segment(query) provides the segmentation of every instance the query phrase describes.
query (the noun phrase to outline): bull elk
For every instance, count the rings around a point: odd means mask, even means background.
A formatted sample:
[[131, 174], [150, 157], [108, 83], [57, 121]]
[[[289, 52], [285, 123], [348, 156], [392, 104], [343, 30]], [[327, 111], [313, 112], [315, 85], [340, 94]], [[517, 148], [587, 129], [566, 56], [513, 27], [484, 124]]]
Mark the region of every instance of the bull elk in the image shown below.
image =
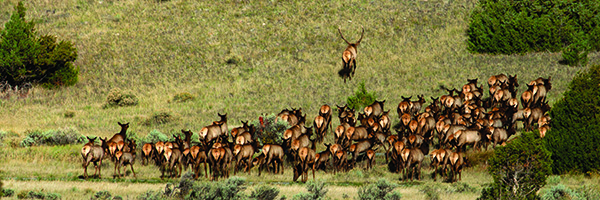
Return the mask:
[[342, 55], [343, 67], [341, 71], [340, 69], [339, 75], [343, 77], [345, 83], [347, 77], [351, 80], [355, 73], [356, 68], [357, 48], [363, 38], [364, 34], [364, 28], [362, 28], [362, 31], [360, 39], [355, 43], [351, 43], [346, 40], [343, 35], [341, 31], [341, 28], [338, 28], [338, 32], [339, 32], [341, 37], [348, 45], [346, 49], [344, 51]]

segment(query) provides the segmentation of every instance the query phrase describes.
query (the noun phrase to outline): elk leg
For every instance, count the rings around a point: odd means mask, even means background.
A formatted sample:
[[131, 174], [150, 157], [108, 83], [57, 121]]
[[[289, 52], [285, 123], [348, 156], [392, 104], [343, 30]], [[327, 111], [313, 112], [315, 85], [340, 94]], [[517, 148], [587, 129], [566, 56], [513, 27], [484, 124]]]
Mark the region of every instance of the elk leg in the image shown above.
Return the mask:
[[137, 179], [137, 177], [135, 172], [133, 168], [133, 165], [131, 164], [130, 163], [130, 167], [132, 171], [135, 178]]

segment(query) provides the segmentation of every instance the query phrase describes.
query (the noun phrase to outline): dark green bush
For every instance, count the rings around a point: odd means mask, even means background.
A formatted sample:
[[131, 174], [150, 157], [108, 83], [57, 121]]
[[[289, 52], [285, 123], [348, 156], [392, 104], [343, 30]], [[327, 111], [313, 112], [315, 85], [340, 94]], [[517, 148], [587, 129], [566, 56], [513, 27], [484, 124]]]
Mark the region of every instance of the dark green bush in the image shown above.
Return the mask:
[[401, 195], [401, 194], [395, 192], [391, 192], [397, 187], [397, 184], [388, 182], [386, 179], [380, 179], [375, 183], [373, 183], [366, 186], [360, 187], [358, 191], [358, 195], [356, 199], [365, 200], [375, 200], [386, 199], [384, 200], [400, 199]]
[[280, 191], [277, 188], [265, 185], [261, 185], [257, 187], [255, 187], [250, 196], [250, 199], [263, 200], [274, 200], [278, 195]]
[[62, 41], [57, 43], [55, 36], [49, 35], [38, 37], [35, 30], [35, 24], [32, 19], [30, 22], [25, 19], [26, 9], [20, 1], [15, 7], [15, 11], [11, 16], [10, 20], [4, 25], [4, 29], [0, 30], [0, 82], [7, 82], [12, 86], [20, 86], [29, 83], [39, 83], [46, 87], [68, 86], [76, 83], [78, 79], [79, 68], [74, 66], [73, 63], [77, 58], [77, 50], [70, 41]]
[[600, 12], [600, 5], [595, 1], [581, 1], [559, 0], [548, 1], [542, 0], [516, 0], [510, 1], [480, 0], [476, 8], [472, 11], [467, 32], [468, 38], [468, 49], [472, 52], [498, 54], [507, 54], [549, 51], [554, 52], [563, 51], [564, 63], [572, 65], [585, 64], [589, 50], [598, 50], [600, 46], [599, 36], [600, 30], [600, 16], [596, 13]]
[[545, 147], [539, 137], [539, 133], [537, 132], [526, 132], [505, 146], [496, 148], [493, 156], [489, 160], [488, 173], [493, 176], [494, 182], [488, 187], [483, 189], [480, 199], [538, 199], [536, 192], [546, 184], [546, 179], [551, 173], [552, 160], [550, 158], [550, 153]]
[[145, 137], [141, 139], [138, 139], [137, 143], [143, 144], [150, 143], [155, 143], [161, 141], [168, 141], [169, 139], [170, 138], [166, 135], [155, 129], [154, 129]]
[[0, 191], [1, 189], [0, 193], [0, 197], [11, 197], [13, 196], [15, 191], [13, 189], [5, 188], [1, 188]]
[[194, 185], [193, 189], [188, 193], [190, 194], [184, 198], [186, 199], [216, 200], [242, 199], [246, 197], [243, 192], [246, 188], [244, 185], [246, 180], [238, 177], [231, 177], [225, 181], [215, 182], [206, 182]]
[[100, 191], [95, 194], [94, 195], [91, 199], [92, 200], [110, 200], [112, 196], [110, 192], [105, 190], [104, 191]]
[[[265, 116], [260, 116], [259, 119], [248, 122], [256, 127], [258, 132], [257, 137], [264, 144], [282, 144], [283, 133], [289, 128], [289, 124], [282, 120], [275, 122], [276, 116], [275, 114], [270, 114]], [[260, 119], [261, 117], [263, 121], [264, 127], [261, 128]]]
[[580, 73], [574, 77], [569, 86], [567, 91], [563, 92], [563, 98], [555, 103], [550, 113], [552, 120], [550, 125], [551, 129], [546, 135], [544, 139], [546, 147], [552, 154], [553, 164], [552, 168], [554, 173], [559, 174], [572, 171], [586, 172], [595, 171], [600, 169], [600, 159], [597, 159], [597, 155], [600, 155], [600, 137], [600, 98], [600, 91], [597, 86], [600, 81], [600, 65], [598, 66], [593, 66], [588, 70]]
[[133, 106], [138, 104], [139, 102], [138, 98], [134, 95], [133, 94], [125, 93], [119, 88], [112, 88], [107, 97], [106, 101], [102, 108], [116, 107], [117, 106], [121, 107], [126, 106]]
[[193, 188], [195, 182], [194, 179], [194, 173], [190, 171], [188, 171], [180, 178], [180, 182], [176, 188], [177, 190], [178, 188], [180, 197], [186, 196]]
[[352, 108], [359, 111], [361, 110], [365, 107], [373, 103], [377, 98], [375, 92], [369, 92], [366, 90], [364, 81], [360, 83], [359, 84], [359, 88], [356, 90], [354, 95], [347, 98], [347, 103], [348, 107]]
[[325, 186], [324, 182], [316, 181], [309, 181], [306, 183], [306, 187], [308, 191], [308, 193], [305, 192], [296, 194], [293, 198], [293, 199], [298, 200], [317, 200], [326, 199], [326, 194], [328, 191], [327, 187]]
[[39, 130], [27, 131], [27, 136], [21, 141], [20, 146], [26, 147], [36, 145], [59, 145], [78, 144], [87, 142], [87, 139], [82, 135], [75, 129], [70, 127], [62, 128], [58, 130], [53, 130], [43, 131]]

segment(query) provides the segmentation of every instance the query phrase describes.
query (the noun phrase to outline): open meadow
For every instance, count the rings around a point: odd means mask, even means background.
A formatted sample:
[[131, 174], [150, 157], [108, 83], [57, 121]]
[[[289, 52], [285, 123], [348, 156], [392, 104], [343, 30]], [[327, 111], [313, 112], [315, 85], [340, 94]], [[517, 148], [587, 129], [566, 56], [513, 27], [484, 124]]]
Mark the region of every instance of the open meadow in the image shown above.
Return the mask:
[[[118, 122], [130, 122], [129, 133], [142, 138], [153, 130], [168, 134], [190, 129], [195, 133], [218, 119], [217, 113], [227, 113], [230, 128], [240, 126], [240, 121], [253, 120], [264, 114], [277, 113], [286, 108], [302, 108], [311, 126], [321, 104], [344, 105], [362, 81], [369, 92], [375, 92], [378, 100], [386, 100], [385, 110], [391, 110], [392, 124], [400, 121], [395, 109], [403, 97], [423, 95], [428, 99], [448, 93], [441, 88], [459, 88], [469, 80], [477, 78], [487, 92], [486, 80], [492, 75], [501, 74], [519, 75], [519, 95], [528, 88], [524, 84], [539, 77], [552, 77], [552, 88], [547, 97], [550, 105], [559, 100], [574, 76], [585, 67], [572, 67], [559, 64], [561, 53], [532, 53], [521, 55], [491, 55], [471, 54], [466, 49], [466, 32], [470, 12], [476, 4], [476, 0], [336, 1], [260, 1], [112, 0], [32, 0], [23, 2], [27, 10], [26, 18], [35, 21], [37, 33], [56, 35], [59, 40], [72, 40], [78, 52], [79, 82], [74, 86], [51, 90], [35, 86], [25, 98], [12, 97], [0, 100], [0, 130], [8, 134], [0, 138], [0, 176], [5, 188], [15, 189], [15, 193], [40, 189], [61, 194], [63, 199], [86, 199], [103, 190], [130, 200], [149, 190], [162, 191], [168, 182], [177, 183], [179, 179], [161, 180], [158, 167], [135, 165], [138, 178], [112, 179], [113, 164], [106, 159], [102, 168], [102, 179], [81, 180], [82, 168], [81, 145], [23, 147], [19, 145], [29, 131], [70, 128], [86, 136], [110, 137], [119, 131]], [[432, 181], [430, 167], [423, 167], [424, 180], [400, 182], [397, 174], [389, 172], [380, 150], [375, 168], [367, 171], [362, 165], [346, 173], [336, 174], [318, 171], [315, 178], [325, 182], [329, 191], [326, 196], [336, 199], [355, 198], [359, 187], [383, 178], [398, 184], [397, 190], [407, 199], [428, 199], [422, 188], [432, 188], [443, 199], [476, 199], [484, 185], [492, 182], [484, 161], [463, 170], [461, 185]], [[247, 194], [260, 183], [274, 185], [288, 198], [306, 190], [304, 184], [292, 182], [292, 168], [287, 166], [283, 175], [264, 174], [259, 178], [254, 168], [251, 175], [239, 172], [237, 176], [245, 177], [248, 184]], [[342, 66], [341, 55], [347, 44], [339, 37], [338, 26], [350, 42], [358, 40], [363, 26], [365, 33], [358, 50], [356, 75], [346, 83], [337, 75]], [[597, 174], [589, 175], [570, 174], [550, 177], [547, 187], [560, 183], [572, 187], [589, 186], [600, 190], [600, 179]], [[124, 107], [105, 107], [109, 92], [115, 89], [137, 96], [140, 104]], [[0, 23], [6, 24], [18, 0], [2, 0], [0, 4]], [[600, 65], [600, 53], [589, 53], [589, 65]], [[183, 102], [174, 101], [175, 95], [189, 93], [194, 99]], [[167, 123], [153, 123], [154, 116], [169, 115]], [[325, 142], [334, 141], [330, 132]], [[340, 123], [334, 116], [333, 127]], [[93, 166], [89, 166], [88, 173], [93, 173]], [[319, 143], [318, 151], [326, 149]], [[197, 181], [209, 181], [202, 177]]]

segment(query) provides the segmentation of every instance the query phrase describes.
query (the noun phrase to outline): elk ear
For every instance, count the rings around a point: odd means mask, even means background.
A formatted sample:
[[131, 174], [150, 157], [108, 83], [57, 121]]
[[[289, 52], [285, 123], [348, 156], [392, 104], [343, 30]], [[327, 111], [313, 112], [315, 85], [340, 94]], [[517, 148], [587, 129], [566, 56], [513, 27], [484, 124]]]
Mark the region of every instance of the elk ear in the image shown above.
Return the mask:
[[118, 125], [122, 126], [123, 124], [122, 125], [119, 121], [118, 124]]

